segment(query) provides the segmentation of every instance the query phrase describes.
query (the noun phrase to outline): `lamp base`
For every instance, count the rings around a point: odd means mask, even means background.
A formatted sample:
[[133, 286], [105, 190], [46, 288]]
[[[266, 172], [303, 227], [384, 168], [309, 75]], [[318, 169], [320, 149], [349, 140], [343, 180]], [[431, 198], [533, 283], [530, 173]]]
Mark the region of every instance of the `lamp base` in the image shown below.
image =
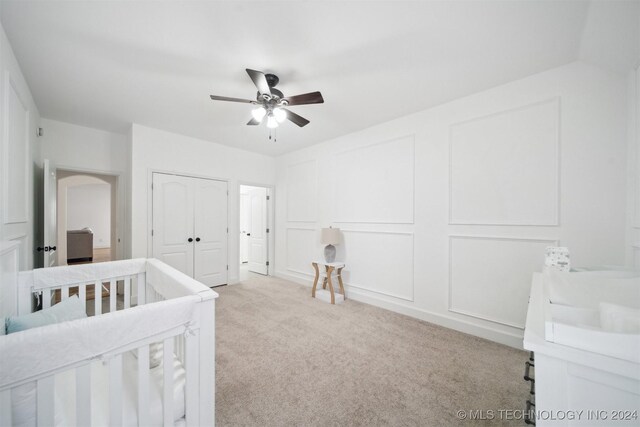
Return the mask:
[[324, 247], [324, 254], [325, 260], [327, 263], [331, 263], [335, 261], [336, 251], [336, 247], [330, 244]]

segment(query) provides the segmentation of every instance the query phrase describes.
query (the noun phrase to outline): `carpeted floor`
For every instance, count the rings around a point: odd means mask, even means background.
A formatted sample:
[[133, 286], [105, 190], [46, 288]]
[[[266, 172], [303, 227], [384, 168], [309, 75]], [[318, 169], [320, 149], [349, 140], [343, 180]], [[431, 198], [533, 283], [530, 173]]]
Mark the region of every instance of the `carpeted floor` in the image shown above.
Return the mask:
[[[238, 285], [216, 288], [220, 295], [216, 309], [216, 422], [218, 426], [374, 426], [381, 425], [404, 426], [445, 426], [459, 424], [456, 410], [521, 410], [528, 395], [527, 386], [522, 377], [526, 353], [518, 350], [351, 300], [335, 306], [310, 298], [310, 289], [284, 280], [264, 277], [250, 279]], [[477, 425], [489, 424], [524, 425], [522, 420], [477, 421]]]

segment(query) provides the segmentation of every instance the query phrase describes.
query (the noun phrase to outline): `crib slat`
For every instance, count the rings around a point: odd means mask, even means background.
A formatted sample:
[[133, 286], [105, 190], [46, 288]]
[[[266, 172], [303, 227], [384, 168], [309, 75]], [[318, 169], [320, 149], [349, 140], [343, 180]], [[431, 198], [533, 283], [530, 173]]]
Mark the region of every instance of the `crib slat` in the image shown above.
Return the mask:
[[86, 285], [84, 284], [80, 284], [78, 287], [78, 292], [80, 301], [86, 304]]
[[199, 358], [199, 350], [198, 346], [199, 342], [199, 330], [195, 330], [196, 336], [185, 336], [185, 358], [184, 362], [186, 373], [185, 396], [185, 414], [186, 422], [188, 427], [200, 425], [199, 414], [199, 379], [198, 374]]
[[37, 426], [50, 426], [55, 424], [54, 399], [54, 392], [55, 378], [53, 375], [37, 380], [36, 408], [37, 406]]
[[95, 299], [94, 301], [95, 313], [96, 316], [101, 314], [102, 312], [102, 284], [100, 281], [96, 281], [94, 285], [94, 289]]
[[122, 360], [122, 354], [118, 354], [112, 358], [109, 362], [109, 426], [121, 426], [123, 421], [122, 404], [122, 387], [123, 383]]
[[145, 426], [149, 424], [149, 346], [146, 345], [137, 349], [138, 355], [138, 426]]
[[140, 273], [138, 274], [137, 275], [137, 305], [142, 305], [146, 303], [146, 274], [144, 273]]
[[173, 362], [174, 346], [174, 340], [173, 337], [164, 340], [163, 347], [163, 386], [164, 390], [163, 397], [163, 412], [164, 426], [166, 427], [173, 426], [174, 422], [173, 410], [174, 390], [174, 366]]
[[117, 309], [117, 299], [116, 301], [117, 293], [117, 285], [116, 280], [112, 279], [110, 281], [109, 291], [110, 299], [110, 312], [115, 312]]
[[13, 425], [12, 422], [11, 397], [11, 389], [0, 392], [0, 426], [9, 426]]
[[42, 292], [42, 307], [45, 308], [50, 308], [51, 306], [51, 293], [49, 289], [44, 289]]
[[61, 290], [61, 301], [66, 299], [69, 298], [69, 286], [63, 286]]
[[86, 364], [75, 369], [76, 379], [76, 425], [81, 426], [87, 426], [91, 425], [91, 364]]
[[124, 278], [124, 308], [126, 309], [130, 308], [130, 304], [131, 284], [131, 276], [130, 278], [129, 276]]

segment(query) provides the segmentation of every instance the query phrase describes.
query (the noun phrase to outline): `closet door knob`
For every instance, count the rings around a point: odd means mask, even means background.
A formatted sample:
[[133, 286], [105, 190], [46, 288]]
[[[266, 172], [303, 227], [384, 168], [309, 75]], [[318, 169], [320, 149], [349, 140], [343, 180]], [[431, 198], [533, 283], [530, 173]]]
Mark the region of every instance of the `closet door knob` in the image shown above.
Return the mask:
[[188, 242], [193, 242], [193, 238], [188, 238]]
[[195, 242], [199, 242], [201, 240], [198, 236], [195, 240], [197, 241]]

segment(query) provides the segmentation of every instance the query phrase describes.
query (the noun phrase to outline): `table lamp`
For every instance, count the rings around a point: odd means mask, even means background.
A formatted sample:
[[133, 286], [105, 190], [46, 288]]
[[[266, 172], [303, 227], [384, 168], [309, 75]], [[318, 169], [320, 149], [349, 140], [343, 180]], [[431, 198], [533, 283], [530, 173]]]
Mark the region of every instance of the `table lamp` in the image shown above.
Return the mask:
[[340, 243], [340, 228], [334, 228], [330, 227], [321, 229], [321, 243], [326, 245], [324, 249], [324, 255], [326, 263], [331, 263], [335, 261], [336, 249], [334, 245]]

